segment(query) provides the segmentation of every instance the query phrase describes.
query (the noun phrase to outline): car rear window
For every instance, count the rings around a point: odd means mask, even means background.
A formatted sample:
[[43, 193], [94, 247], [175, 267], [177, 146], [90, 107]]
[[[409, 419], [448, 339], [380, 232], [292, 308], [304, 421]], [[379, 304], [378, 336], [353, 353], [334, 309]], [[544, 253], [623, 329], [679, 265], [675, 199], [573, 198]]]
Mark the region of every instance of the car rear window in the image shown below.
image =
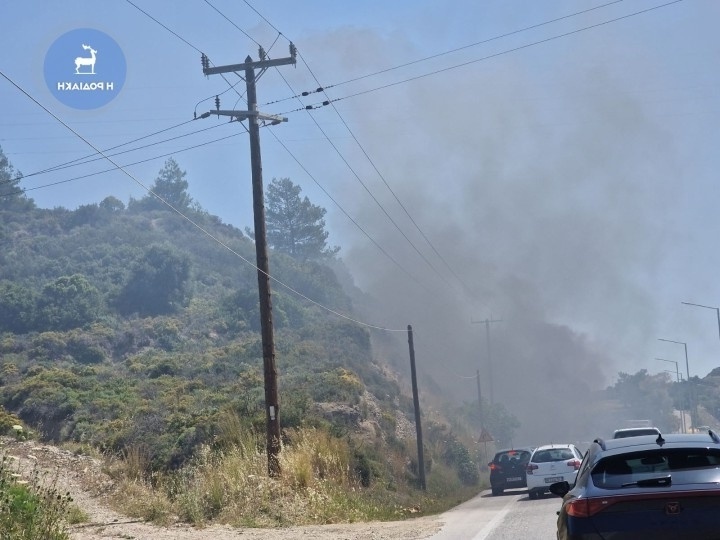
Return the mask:
[[614, 433], [614, 438], [622, 438], [638, 436], [649, 435], [658, 435], [659, 431], [655, 428], [632, 428], [634, 429], [619, 430]]
[[558, 448], [556, 449], [550, 449], [537, 451], [533, 456], [532, 461], [535, 463], [544, 463], [561, 461], [575, 459], [576, 457], [570, 448]]
[[497, 463], [502, 463], [512, 461], [528, 461], [530, 456], [530, 452], [521, 450], [507, 450], [509, 451], [498, 452], [495, 456], [494, 461]]
[[717, 482], [720, 475], [720, 450], [709, 448], [690, 448], [686, 449], [661, 449], [635, 452], [604, 458], [595, 465], [591, 473], [593, 484], [598, 487], [607, 488], [619, 488], [640, 480], [670, 475], [673, 483], [688, 483]]

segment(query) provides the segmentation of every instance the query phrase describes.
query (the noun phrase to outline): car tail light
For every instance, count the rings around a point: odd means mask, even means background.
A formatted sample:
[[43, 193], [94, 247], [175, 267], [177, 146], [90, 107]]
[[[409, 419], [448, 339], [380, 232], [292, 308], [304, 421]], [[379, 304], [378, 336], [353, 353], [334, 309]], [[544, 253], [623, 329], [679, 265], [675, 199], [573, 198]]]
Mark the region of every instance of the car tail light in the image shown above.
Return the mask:
[[567, 462], [566, 465], [569, 467], [573, 467], [575, 471], [579, 470], [581, 463], [581, 461], [575, 459]]
[[537, 465], [533, 463], [529, 463], [526, 467], [526, 473], [532, 475], [533, 473], [533, 471], [539, 468], [538, 465]]
[[566, 507], [567, 514], [574, 517], [579, 517], [583, 518], [592, 516], [609, 507], [614, 501], [609, 498], [579, 498], [570, 501]]
[[489, 465], [490, 470], [493, 471], [500, 471], [502, 470], [500, 466], [498, 464], [494, 463], [491, 462]]

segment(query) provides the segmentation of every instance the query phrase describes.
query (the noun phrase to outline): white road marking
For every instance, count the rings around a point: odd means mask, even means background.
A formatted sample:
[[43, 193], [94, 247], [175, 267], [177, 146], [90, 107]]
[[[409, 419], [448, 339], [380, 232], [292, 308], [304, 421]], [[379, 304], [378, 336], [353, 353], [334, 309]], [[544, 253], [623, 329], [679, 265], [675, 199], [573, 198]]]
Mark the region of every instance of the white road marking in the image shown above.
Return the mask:
[[511, 506], [518, 500], [513, 497], [508, 502], [495, 516], [490, 522], [486, 524], [480, 532], [471, 539], [473, 540], [485, 540], [493, 531], [505, 517], [509, 512]]

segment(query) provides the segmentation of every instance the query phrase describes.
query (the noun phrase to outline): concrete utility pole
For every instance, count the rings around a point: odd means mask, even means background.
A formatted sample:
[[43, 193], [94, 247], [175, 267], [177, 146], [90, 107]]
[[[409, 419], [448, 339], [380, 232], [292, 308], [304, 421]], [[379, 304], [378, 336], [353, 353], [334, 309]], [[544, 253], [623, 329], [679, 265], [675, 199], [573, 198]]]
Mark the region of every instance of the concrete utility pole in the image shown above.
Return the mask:
[[499, 319], [494, 319], [492, 317], [479, 321], [470, 320], [472, 324], [478, 324], [482, 323], [485, 324], [486, 330], [487, 358], [487, 372], [488, 378], [489, 400], [491, 406], [494, 402], [493, 384], [492, 365], [492, 361], [490, 339], [490, 324], [503, 321]]
[[268, 67], [296, 64], [296, 47], [290, 43], [290, 57], [272, 60], [266, 59], [265, 51], [260, 47], [259, 52], [260, 60], [254, 63], [249, 55], [243, 64], [238, 64], [210, 68], [208, 57], [203, 54], [201, 58], [204, 75], [209, 75], [244, 71], [247, 93], [248, 111], [220, 110], [219, 100], [216, 96], [216, 110], [211, 113], [220, 116], [229, 116], [239, 121], [247, 119], [250, 144], [256, 253], [256, 261], [258, 280], [264, 374], [267, 435], [268, 472], [270, 477], [278, 477], [281, 472], [279, 460], [281, 441], [279, 414], [279, 402], [275, 359], [270, 278], [266, 236], [266, 230], [259, 129], [259, 120], [269, 120], [273, 125], [288, 120], [279, 116], [262, 114], [257, 111], [256, 78], [255, 70], [260, 69], [262, 74]]

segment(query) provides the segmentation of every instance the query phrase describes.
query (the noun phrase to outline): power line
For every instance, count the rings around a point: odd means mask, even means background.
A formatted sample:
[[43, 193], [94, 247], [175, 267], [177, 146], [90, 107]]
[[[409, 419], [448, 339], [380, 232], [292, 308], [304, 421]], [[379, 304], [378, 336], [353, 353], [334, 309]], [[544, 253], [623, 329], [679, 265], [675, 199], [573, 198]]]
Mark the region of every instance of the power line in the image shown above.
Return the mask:
[[[440, 272], [418, 248], [402, 229], [357, 173], [313, 116], [310, 115], [314, 123], [353, 175], [397, 230], [424, 261], [447, 285], [451, 286], [444, 275]], [[318, 182], [289, 150], [284, 144], [280, 143], [291, 156], [343, 213], [381, 252], [419, 284], [421, 283], [410, 273], [406, 270], [377, 243], [349, 214]], [[338, 111], [335, 109], [337, 114], [371, 163], [380, 175], [379, 171]], [[317, 79], [305, 60], [303, 59], [305, 66], [317, 82]], [[216, 8], [213, 8], [227, 20], [237, 27], [231, 20]], [[281, 72], [280, 75], [288, 87], [292, 91], [292, 87]], [[278, 32], [278, 36], [283, 35], [277, 28], [272, 26]], [[255, 12], [259, 14], [254, 8]]]
[[224, 18], [244, 35], [258, 46], [260, 47], [262, 45], [258, 42], [244, 30], [241, 28], [230, 19], [226, 16], [218, 9], [208, 0], [204, 0], [207, 5], [209, 6]]
[[[446, 285], [451, 286], [446, 277], [437, 269], [408, 236], [364, 182], [322, 128], [313, 115], [308, 112], [315, 125], [345, 164], [356, 179], [403, 237], [421, 258], [438, 276]], [[395, 199], [432, 249], [467, 291], [467, 287], [442, 256], [438, 252], [401, 202], [369, 155], [338, 110], [333, 104], [333, 108], [345, 127]], [[370, 237], [348, 213], [333, 198], [329, 197], [340, 209], [366, 236]], [[317, 84], [321, 85], [301, 53], [298, 54]], [[255, 9], [249, 6], [280, 34], [284, 35]], [[280, 75], [290, 90], [294, 90], [282, 73]], [[371, 238], [376, 247], [380, 246]], [[320, 186], [323, 191], [329, 196], [326, 190]], [[317, 181], [311, 176], [314, 182], [319, 185]], [[290, 151], [283, 145], [287, 152]], [[385, 250], [380, 250], [387, 255]]]
[[[109, 156], [114, 157], [120, 155], [145, 149], [179, 139], [190, 136], [222, 126], [224, 124], [218, 124], [214, 126], [197, 130], [192, 132], [147, 144], [141, 147], [137, 147], [110, 154], [103, 154], [98, 157], [98, 152], [72, 161], [26, 175], [21, 175], [9, 180], [0, 181], [0, 185], [10, 183], [14, 181], [27, 179], [29, 177], [79, 166], [102, 160]], [[107, 152], [112, 149], [124, 146], [131, 143], [124, 143], [108, 149], [104, 149], [103, 152]], [[148, 137], [148, 136], [137, 138], [134, 142]], [[217, 141], [222, 140], [223, 138], [215, 140]], [[142, 163], [141, 161], [133, 164]], [[195, 148], [196, 146], [187, 148]]]
[[[306, 173], [313, 181], [354, 225], [370, 240], [373, 245], [394, 264], [414, 281], [429, 292], [434, 292], [422, 284], [417, 277], [407, 270], [378, 243], [340, 204], [336, 199], [331, 196], [328, 192], [289, 149], [273, 132], [272, 134], [275, 139]], [[399, 227], [396, 223], [360, 178], [318, 123], [313, 119], [315, 124], [349, 169], [399, 231], [431, 268], [443, 279], [444, 278], [423, 255]], [[242, 31], [246, 35], [248, 34], [241, 29], [223, 13], [207, 0], [204, 0], [224, 18], [234, 26]], [[293, 89], [282, 73], [278, 71], [280, 75], [290, 90]], [[276, 43], [279, 37], [283, 34], [273, 26], [273, 28], [279, 33], [271, 47]]]
[[318, 88], [316, 90], [304, 92], [264, 104], [265, 105], [273, 104], [292, 99], [307, 96], [314, 93], [321, 93], [328, 89], [333, 88], [375, 76], [447, 55], [494, 41], [544, 26], [622, 2], [625, 0], [615, 0], [610, 2], [560, 17], [492, 37], [473, 43], [428, 56], [423, 58], [410, 61], [405, 63], [353, 78], [327, 86]]
[[[257, 266], [196, 222], [176, 208], [140, 181], [123, 166], [117, 163], [110, 156], [104, 156], [115, 168], [123, 173], [170, 209], [217, 243], [251, 266], [257, 271], [261, 271]], [[406, 329], [394, 329], [371, 324], [355, 319], [314, 300], [274, 277], [268, 274], [267, 277], [280, 285], [287, 290], [320, 308], [336, 316], [370, 329], [392, 332], [406, 332]], [[0, 75], [13, 85], [17, 89], [81, 140], [97, 152], [104, 155], [102, 151], [68, 124], [43, 105], [0, 69]]]
[[[102, 170], [75, 177], [46, 184], [30, 188], [24, 188], [14, 191], [6, 193], [0, 193], [0, 197], [5, 197], [55, 186], [110, 172], [116, 171], [118, 167], [111, 168]], [[178, 150], [122, 165], [122, 167], [128, 167], [156, 160], [161, 158], [179, 154], [186, 151], [208, 145], [242, 135], [239, 133], [233, 133], [233, 134], [201, 143]]]
[[[19, 175], [11, 179], [4, 182], [0, 181], [0, 184], [12, 182], [30, 177], [65, 168], [70, 165], [83, 160], [95, 157], [99, 154], [96, 152], [88, 155], [37, 171], [27, 174]], [[193, 121], [194, 120], [188, 120], [143, 136], [125, 142], [115, 146], [104, 149], [105, 152], [113, 150], [151, 137], [185, 125]]]
[[327, 191], [279, 138], [273, 132], [273, 135], [276, 140], [296, 162], [301, 168], [341, 211], [378, 249], [384, 255], [394, 264], [414, 281], [425, 288], [418, 278], [406, 269], [394, 258], [371, 236], [364, 229]]
[[[469, 290], [463, 281], [457, 274], [435, 247], [424, 232], [419, 226], [395, 192], [390, 186], [385, 178], [367, 152], [336, 107], [332, 105], [333, 109], [336, 113], [345, 127], [374, 169], [394, 198], [426, 242], [431, 248], [461, 285], [467, 290]], [[392, 218], [388, 215], [389, 218], [424, 261], [449, 285], [442, 274], [436, 269], [399, 227]], [[303, 57], [300, 53], [299, 55], [303, 62], [317, 83], [320, 84], [317, 78]], [[312, 115], [308, 112], [315, 122], [320, 127]], [[367, 190], [365, 184], [360, 181], [363, 186]], [[376, 203], [377, 199], [371, 194]], [[385, 209], [381, 207], [386, 214]]]
[[[176, 37], [199, 53], [204, 54], [203, 51], [194, 45], [153, 16], [138, 6], [130, 0], [125, 1], [166, 30]], [[224, 75], [221, 75], [222, 78], [233, 90], [235, 85], [231, 84]], [[237, 94], [241, 97], [239, 93]]]
[[322, 102], [315, 105], [309, 105], [303, 108], [281, 113], [283, 115], [304, 110], [314, 109], [329, 105], [331, 103], [340, 101], [356, 97], [421, 79], [463, 67], [486, 60], [492, 59], [537, 45], [545, 43], [609, 24], [643, 14], [675, 4], [685, 1], [683, 0], [674, 0], [669, 2], [625, 15], [604, 21], [523, 45], [495, 53], [479, 58], [429, 72], [369, 89], [361, 91], [342, 97]]

